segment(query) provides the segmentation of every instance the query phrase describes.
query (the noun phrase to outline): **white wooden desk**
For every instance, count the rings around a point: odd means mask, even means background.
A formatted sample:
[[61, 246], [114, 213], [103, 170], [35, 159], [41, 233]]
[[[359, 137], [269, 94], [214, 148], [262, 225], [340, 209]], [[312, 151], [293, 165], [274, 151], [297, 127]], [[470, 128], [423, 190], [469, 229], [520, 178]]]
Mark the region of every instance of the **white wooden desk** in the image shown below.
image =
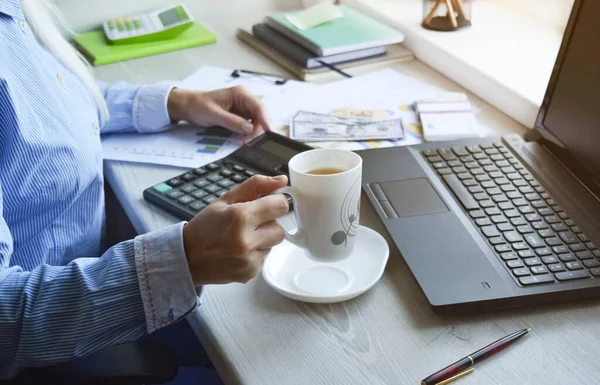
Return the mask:
[[[191, 323], [225, 382], [262, 385], [281, 384], [419, 384], [421, 379], [454, 361], [509, 333], [525, 327], [533, 327], [532, 333], [517, 345], [482, 365], [472, 375], [460, 380], [459, 384], [600, 384], [600, 302], [593, 301], [465, 316], [439, 316], [433, 312], [396, 248], [392, 246], [390, 258], [383, 278], [375, 288], [357, 299], [334, 305], [313, 305], [291, 301], [277, 294], [268, 287], [260, 276], [245, 285], [237, 284], [205, 287], [202, 306], [191, 318]], [[223, 0], [219, 2], [186, 1], [198, 20], [209, 26], [218, 33], [218, 44], [97, 68], [97, 76], [104, 81], [154, 82], [158, 80], [183, 78], [202, 64], [282, 73], [278, 68], [235, 40], [235, 29], [259, 21], [267, 13], [296, 8], [296, 1], [265, 1]], [[145, 232], [161, 228], [175, 222], [175, 218], [145, 202], [142, 197], [143, 189], [183, 171], [178, 168], [110, 161], [105, 164], [106, 176], [138, 232]], [[524, 128], [471, 94], [471, 99], [480, 110], [478, 120], [501, 133], [524, 132]], [[463, 90], [417, 60], [397, 66], [396, 70], [449, 90]], [[363, 204], [361, 222], [385, 235], [384, 230], [371, 206]]]

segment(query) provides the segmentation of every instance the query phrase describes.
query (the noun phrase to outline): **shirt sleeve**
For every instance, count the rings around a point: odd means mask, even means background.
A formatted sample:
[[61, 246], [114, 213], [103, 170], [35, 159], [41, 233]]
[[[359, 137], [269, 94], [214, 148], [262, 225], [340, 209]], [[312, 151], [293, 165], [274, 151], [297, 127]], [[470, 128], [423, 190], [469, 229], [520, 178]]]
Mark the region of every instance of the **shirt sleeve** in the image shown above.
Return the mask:
[[169, 84], [137, 85], [121, 82], [111, 84], [97, 83], [107, 103], [109, 114], [109, 120], [101, 128], [101, 134], [132, 132], [148, 133], [159, 132], [169, 129], [171, 121], [168, 112], [167, 105], [168, 97], [174, 85]]
[[152, 232], [114, 246], [98, 258], [78, 258], [64, 266], [41, 265], [28, 272], [10, 263], [14, 240], [2, 215], [2, 191], [0, 185], [0, 378], [11, 378], [24, 368], [45, 366], [89, 354], [107, 346], [134, 340], [181, 319], [198, 306], [198, 299], [185, 256], [182, 234], [183, 222], [160, 231]]

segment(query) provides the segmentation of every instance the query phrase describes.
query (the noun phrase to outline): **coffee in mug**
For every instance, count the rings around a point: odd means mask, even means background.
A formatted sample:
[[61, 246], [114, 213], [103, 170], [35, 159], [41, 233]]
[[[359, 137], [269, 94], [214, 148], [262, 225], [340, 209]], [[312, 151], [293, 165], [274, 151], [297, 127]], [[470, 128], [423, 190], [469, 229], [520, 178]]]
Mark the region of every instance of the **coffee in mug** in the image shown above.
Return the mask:
[[290, 195], [294, 202], [294, 209], [298, 230], [292, 234], [286, 231], [287, 240], [306, 250], [308, 256], [315, 260], [327, 262], [339, 261], [350, 256], [353, 250], [359, 225], [362, 172], [362, 158], [353, 152], [336, 149], [316, 149], [303, 152], [293, 157], [288, 164], [291, 187], [280, 188], [274, 193], [282, 193]]
[[340, 173], [346, 170], [343, 169], [327, 167], [326, 167], [324, 168], [320, 168], [310, 171], [307, 172], [307, 174], [316, 175], [327, 175]]

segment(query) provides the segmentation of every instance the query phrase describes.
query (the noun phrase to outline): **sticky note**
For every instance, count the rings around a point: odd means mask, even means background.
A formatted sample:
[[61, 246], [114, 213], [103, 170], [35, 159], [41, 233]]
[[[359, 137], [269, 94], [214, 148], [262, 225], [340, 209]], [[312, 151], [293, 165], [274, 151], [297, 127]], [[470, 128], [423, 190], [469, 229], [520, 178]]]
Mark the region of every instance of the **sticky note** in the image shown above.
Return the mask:
[[328, 2], [322, 2], [296, 14], [286, 16], [289, 22], [293, 24], [297, 29], [304, 30], [336, 19], [343, 18], [343, 13], [338, 7]]

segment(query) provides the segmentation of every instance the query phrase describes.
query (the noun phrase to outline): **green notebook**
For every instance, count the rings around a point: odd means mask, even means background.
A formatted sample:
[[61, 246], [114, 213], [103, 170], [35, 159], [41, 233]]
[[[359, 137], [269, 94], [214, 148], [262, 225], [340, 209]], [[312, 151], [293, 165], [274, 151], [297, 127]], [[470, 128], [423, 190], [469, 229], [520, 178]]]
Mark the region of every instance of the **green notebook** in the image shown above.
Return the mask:
[[130, 59], [138, 58], [197, 46], [211, 44], [216, 42], [216, 36], [198, 23], [194, 23], [192, 26], [179, 35], [173, 38], [151, 42], [138, 43], [119, 45], [114, 45], [109, 43], [106, 38], [103, 30], [89, 32], [78, 35], [74, 38], [77, 47], [88, 59], [94, 65], [102, 65]]
[[300, 30], [287, 20], [286, 16], [298, 12], [289, 12], [268, 16], [265, 21], [267, 25], [318, 55], [323, 56], [338, 54], [364, 49], [399, 43], [404, 40], [404, 35], [400, 32], [353, 9], [343, 5], [338, 5], [345, 17], [327, 22], [304, 30]]

